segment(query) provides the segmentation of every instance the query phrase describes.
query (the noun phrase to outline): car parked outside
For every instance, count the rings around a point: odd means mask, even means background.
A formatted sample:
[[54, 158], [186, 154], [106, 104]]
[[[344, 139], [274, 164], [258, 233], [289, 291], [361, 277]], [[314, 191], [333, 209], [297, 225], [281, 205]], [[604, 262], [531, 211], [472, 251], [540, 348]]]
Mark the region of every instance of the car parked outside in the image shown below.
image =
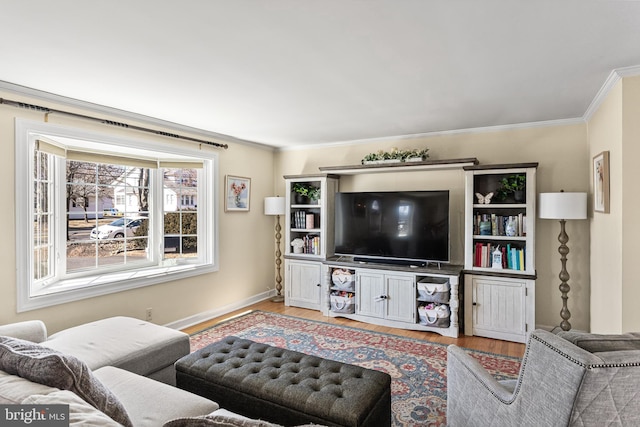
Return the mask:
[[133, 237], [138, 228], [146, 218], [142, 217], [130, 218], [132, 217], [122, 217], [110, 223], [92, 229], [90, 233], [90, 238], [95, 240], [122, 238], [126, 235], [128, 237]]
[[107, 216], [117, 216], [121, 215], [118, 209], [114, 208], [107, 208], [109, 209], [104, 209], [104, 215]]

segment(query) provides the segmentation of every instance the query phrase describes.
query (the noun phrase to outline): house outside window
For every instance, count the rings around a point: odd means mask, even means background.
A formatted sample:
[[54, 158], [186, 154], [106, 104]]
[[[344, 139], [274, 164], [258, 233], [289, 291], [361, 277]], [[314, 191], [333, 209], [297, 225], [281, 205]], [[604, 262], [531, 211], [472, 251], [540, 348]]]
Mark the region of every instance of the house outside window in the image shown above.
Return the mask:
[[[16, 172], [16, 193], [19, 199], [16, 204], [18, 279], [18, 310], [22, 311], [210, 272], [217, 270], [217, 246], [215, 201], [217, 154], [200, 150], [174, 147], [166, 143], [130, 140], [43, 123], [18, 120], [16, 127]], [[103, 214], [106, 206], [117, 208], [118, 217]], [[200, 202], [177, 204], [178, 200]]]

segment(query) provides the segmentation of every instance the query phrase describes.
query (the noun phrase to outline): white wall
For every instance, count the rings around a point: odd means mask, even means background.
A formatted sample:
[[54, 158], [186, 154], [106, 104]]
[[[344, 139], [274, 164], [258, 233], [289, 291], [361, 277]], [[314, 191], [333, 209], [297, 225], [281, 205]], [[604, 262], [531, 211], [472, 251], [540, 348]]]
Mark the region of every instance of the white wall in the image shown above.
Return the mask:
[[[0, 105], [0, 138], [3, 154], [0, 158], [0, 168], [2, 175], [0, 182], [0, 196], [6, 208], [0, 210], [0, 221], [4, 226], [3, 243], [0, 247], [0, 270], [4, 273], [0, 287], [0, 324], [31, 319], [43, 319], [51, 332], [80, 323], [114, 315], [126, 315], [144, 319], [146, 308], [153, 307], [154, 323], [165, 324], [214, 310], [246, 300], [274, 288], [274, 219], [263, 214], [263, 197], [273, 195], [274, 155], [272, 150], [231, 142], [229, 150], [219, 150], [219, 249], [220, 271], [209, 274], [46, 308], [16, 314], [15, 255], [15, 212], [12, 206], [15, 197], [14, 132], [14, 118], [19, 117], [34, 120], [44, 120], [44, 113]], [[224, 178], [226, 174], [248, 177], [252, 179], [250, 212], [224, 213]], [[178, 144], [193, 144], [131, 130], [122, 129], [57, 114], [50, 114], [48, 122], [152, 141], [159, 138]], [[20, 94], [0, 92], [0, 97], [95, 116], [94, 112], [27, 97]], [[148, 124], [99, 115], [105, 118], [150, 127]], [[190, 135], [163, 127], [164, 131], [205, 139], [202, 135]]]

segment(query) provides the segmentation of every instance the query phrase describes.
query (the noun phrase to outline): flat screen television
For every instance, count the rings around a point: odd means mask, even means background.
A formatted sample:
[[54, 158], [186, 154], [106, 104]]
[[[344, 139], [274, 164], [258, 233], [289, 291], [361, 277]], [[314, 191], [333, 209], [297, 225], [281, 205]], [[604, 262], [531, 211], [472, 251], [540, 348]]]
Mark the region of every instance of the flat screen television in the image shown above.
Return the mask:
[[352, 192], [340, 192], [336, 194], [335, 205], [335, 255], [353, 256], [356, 261], [417, 265], [423, 266], [431, 262], [449, 262], [449, 190], [437, 191]]

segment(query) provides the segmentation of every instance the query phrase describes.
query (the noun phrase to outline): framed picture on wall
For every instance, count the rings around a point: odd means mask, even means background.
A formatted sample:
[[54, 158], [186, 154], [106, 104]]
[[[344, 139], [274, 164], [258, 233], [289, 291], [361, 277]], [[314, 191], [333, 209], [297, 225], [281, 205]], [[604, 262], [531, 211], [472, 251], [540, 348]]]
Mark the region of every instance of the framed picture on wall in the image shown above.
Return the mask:
[[610, 183], [609, 178], [610, 174], [609, 169], [609, 151], [604, 151], [593, 157], [594, 202], [594, 212], [610, 213]]
[[250, 200], [251, 180], [250, 178], [227, 175], [225, 178], [225, 211], [229, 212], [238, 211], [249, 211], [250, 205]]

